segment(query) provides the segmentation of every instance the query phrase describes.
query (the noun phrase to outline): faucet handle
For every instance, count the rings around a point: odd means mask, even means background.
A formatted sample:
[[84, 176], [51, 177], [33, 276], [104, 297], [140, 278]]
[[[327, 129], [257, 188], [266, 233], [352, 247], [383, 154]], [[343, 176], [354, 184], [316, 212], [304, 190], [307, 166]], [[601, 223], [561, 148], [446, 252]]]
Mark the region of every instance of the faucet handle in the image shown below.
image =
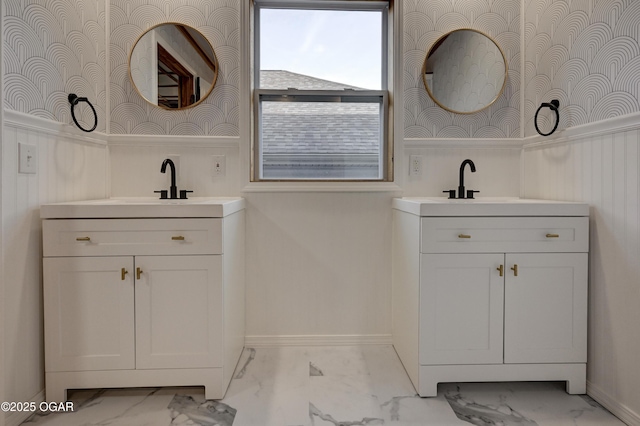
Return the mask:
[[466, 198], [469, 199], [474, 199], [474, 193], [478, 193], [481, 191], [475, 190], [467, 190]]
[[443, 193], [448, 193], [449, 195], [448, 199], [455, 199], [456, 197], [456, 190], [454, 189], [452, 190], [444, 190]]
[[158, 191], [154, 191], [154, 193], [160, 193], [160, 199], [167, 199], [168, 197], [168, 191], [166, 190], [160, 190]]
[[187, 193], [191, 193], [194, 191], [190, 190], [180, 190], [180, 199], [187, 199]]

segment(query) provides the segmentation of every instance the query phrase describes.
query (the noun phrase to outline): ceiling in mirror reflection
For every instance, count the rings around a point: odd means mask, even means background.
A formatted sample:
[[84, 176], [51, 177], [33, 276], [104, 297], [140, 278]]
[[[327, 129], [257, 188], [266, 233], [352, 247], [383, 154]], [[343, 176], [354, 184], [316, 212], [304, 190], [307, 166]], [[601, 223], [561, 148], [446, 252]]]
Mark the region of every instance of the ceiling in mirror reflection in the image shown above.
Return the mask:
[[211, 45], [201, 33], [189, 26], [177, 23], [164, 23], [151, 28], [141, 35], [132, 48], [129, 59], [129, 75], [134, 86], [140, 95], [151, 104], [167, 109], [183, 109], [192, 107], [203, 101], [211, 92], [217, 79], [218, 65], [215, 53]]
[[423, 66], [422, 75], [426, 89], [434, 102], [447, 111], [464, 114], [468, 114], [480, 111], [488, 107], [498, 99], [504, 88], [507, 76], [507, 68], [506, 59], [501, 49], [490, 37], [476, 30], [468, 29], [459, 29], [446, 34], [437, 40], [428, 51]]

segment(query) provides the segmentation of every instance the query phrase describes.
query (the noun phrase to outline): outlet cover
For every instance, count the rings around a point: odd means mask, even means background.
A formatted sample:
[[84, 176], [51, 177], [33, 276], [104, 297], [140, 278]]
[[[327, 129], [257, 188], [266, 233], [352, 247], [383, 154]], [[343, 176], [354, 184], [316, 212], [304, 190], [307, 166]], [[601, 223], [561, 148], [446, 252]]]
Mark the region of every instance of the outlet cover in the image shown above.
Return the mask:
[[418, 177], [422, 175], [422, 156], [418, 155], [411, 155], [410, 158], [409, 175], [414, 177]]
[[18, 143], [19, 155], [19, 173], [31, 174], [35, 174], [37, 170], [37, 147], [34, 145], [30, 145], [23, 143]]

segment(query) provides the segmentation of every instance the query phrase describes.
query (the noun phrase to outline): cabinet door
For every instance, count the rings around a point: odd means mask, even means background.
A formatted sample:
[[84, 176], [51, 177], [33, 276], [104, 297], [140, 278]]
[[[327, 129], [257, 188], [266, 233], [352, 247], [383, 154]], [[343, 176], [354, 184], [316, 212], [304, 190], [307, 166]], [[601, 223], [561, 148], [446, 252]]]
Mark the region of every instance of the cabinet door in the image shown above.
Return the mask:
[[136, 282], [135, 292], [136, 308], [136, 368], [141, 369], [172, 368], [205, 368], [222, 366], [222, 345], [223, 341], [222, 320], [223, 316], [222, 291], [222, 265], [221, 256], [215, 255], [199, 256], [139, 256], [135, 257], [136, 275], [139, 267], [141, 271]]
[[447, 364], [482, 364], [503, 363], [503, 280], [498, 269], [504, 262], [504, 254], [422, 254], [421, 258], [420, 285], [420, 365]]
[[[45, 258], [43, 263], [44, 267], [44, 299], [46, 371], [71, 371], [131, 369], [135, 368], [133, 257], [68, 257], [66, 258]], [[127, 274], [122, 273], [123, 267]]]
[[[505, 281], [505, 363], [549, 363], [586, 362], [587, 324], [587, 253], [555, 253], [553, 254], [508, 254], [506, 258], [508, 268]], [[517, 264], [517, 275], [509, 269]]]

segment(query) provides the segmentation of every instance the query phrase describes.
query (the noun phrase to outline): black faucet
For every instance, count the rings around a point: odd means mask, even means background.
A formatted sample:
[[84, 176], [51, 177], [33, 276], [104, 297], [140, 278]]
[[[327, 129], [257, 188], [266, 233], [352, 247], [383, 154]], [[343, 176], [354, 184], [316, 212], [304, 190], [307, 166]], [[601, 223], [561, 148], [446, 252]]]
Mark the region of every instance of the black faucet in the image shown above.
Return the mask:
[[[476, 171], [475, 165], [472, 160], [466, 159], [461, 163], [459, 174], [458, 199], [474, 199], [474, 193], [480, 192], [473, 190], [467, 190], [465, 194], [464, 177], [464, 170], [467, 163], [470, 167], [472, 172]], [[449, 193], [449, 198], [452, 199], [456, 198], [455, 195], [456, 190], [446, 190], [442, 192]]]
[[176, 178], [175, 165], [171, 159], [165, 159], [161, 166], [161, 173], [166, 173], [166, 166], [169, 165], [171, 169], [171, 178], [170, 195], [171, 196], [167, 197], [167, 190], [153, 191], [156, 193], [160, 193], [160, 199], [187, 199], [187, 193], [191, 193], [194, 191], [188, 190], [180, 190], [180, 198], [177, 194]]
[[166, 168], [168, 164], [171, 169], [171, 178], [170, 195], [169, 199], [177, 199], [177, 193], [176, 178], [175, 165], [171, 159], [165, 159], [161, 166], [161, 173], [166, 173]]
[[[459, 179], [458, 194], [458, 198], [464, 199], [465, 197], [464, 174], [464, 170], [467, 163], [470, 167], [473, 174], [476, 170], [475, 165], [471, 159], [465, 159], [461, 164], [460, 168]], [[473, 191], [470, 197], [465, 198], [473, 198]]]

